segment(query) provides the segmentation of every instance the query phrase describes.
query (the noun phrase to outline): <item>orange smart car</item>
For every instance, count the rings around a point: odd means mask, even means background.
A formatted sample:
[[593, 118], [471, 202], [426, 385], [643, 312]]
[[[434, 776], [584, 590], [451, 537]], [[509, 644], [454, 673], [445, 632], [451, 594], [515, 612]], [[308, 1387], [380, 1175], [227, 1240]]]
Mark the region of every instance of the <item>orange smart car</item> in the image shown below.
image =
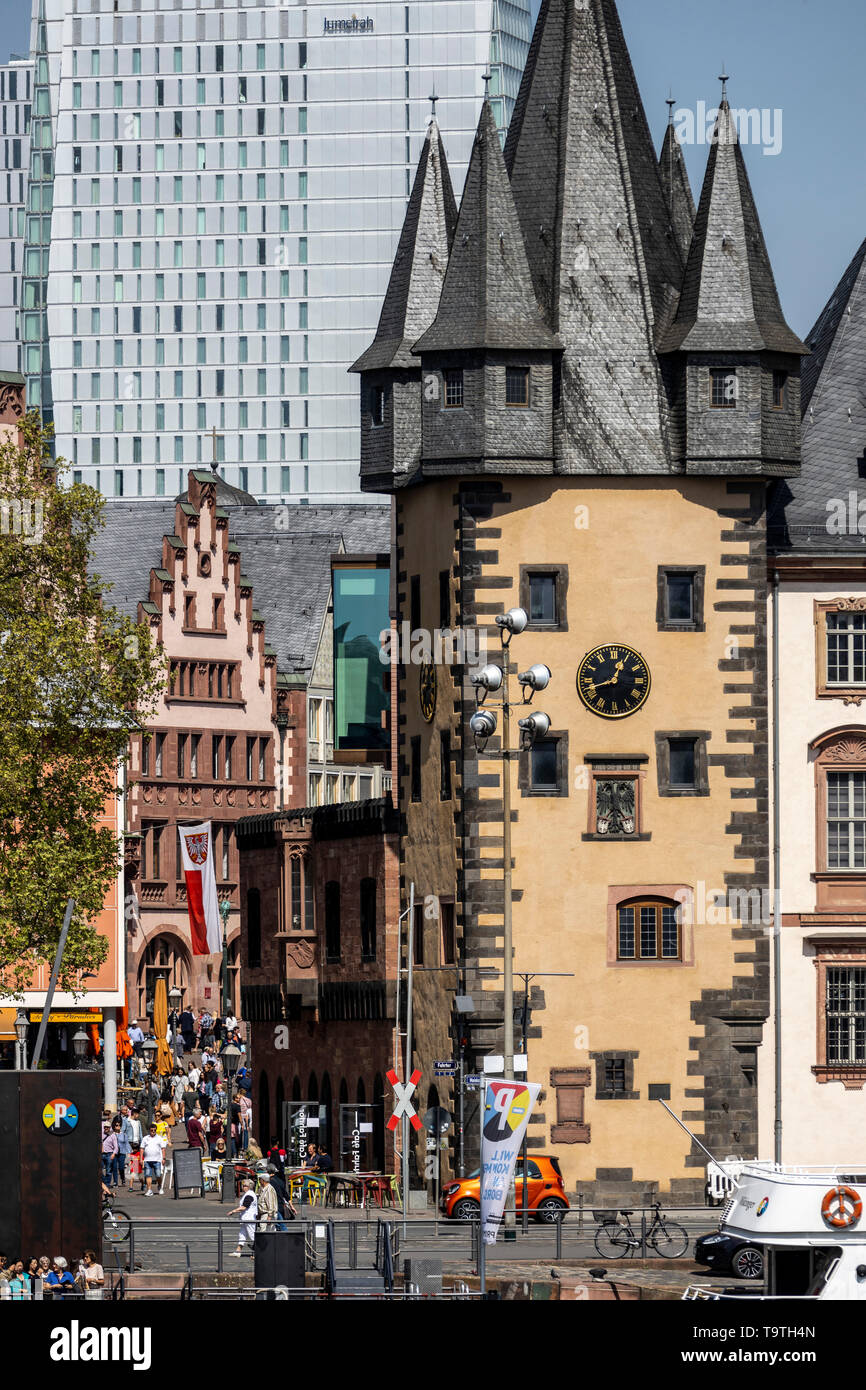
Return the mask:
[[[517, 1209], [522, 1211], [524, 1187], [528, 1187], [528, 1208], [537, 1221], [552, 1223], [562, 1220], [565, 1212], [569, 1210], [558, 1159], [552, 1156], [533, 1155], [527, 1160], [528, 1182], [524, 1184], [522, 1162], [519, 1157], [515, 1170], [515, 1188]], [[465, 1179], [447, 1184], [442, 1190], [440, 1204], [444, 1215], [455, 1220], [478, 1220], [480, 1215], [480, 1176], [477, 1170]]]

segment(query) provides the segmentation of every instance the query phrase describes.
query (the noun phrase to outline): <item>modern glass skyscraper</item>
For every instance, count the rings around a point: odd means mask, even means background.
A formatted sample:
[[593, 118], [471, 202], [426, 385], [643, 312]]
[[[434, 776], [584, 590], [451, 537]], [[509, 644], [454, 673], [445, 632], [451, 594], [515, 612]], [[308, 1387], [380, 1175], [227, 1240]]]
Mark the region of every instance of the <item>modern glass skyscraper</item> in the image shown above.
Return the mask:
[[[23, 286], [31, 301], [19, 315], [30, 398], [53, 412], [58, 449], [86, 480], [109, 494], [157, 496], [182, 490], [189, 465], [217, 460], [228, 480], [261, 497], [333, 502], [358, 498], [358, 398], [348, 370], [375, 330], [434, 93], [458, 195], [474, 137], [485, 71], [502, 129], [510, 118], [531, 36], [530, 0], [370, 0], [359, 10], [344, 3], [193, 4], [172, 0], [87, 0], [34, 1], [33, 45], [39, 148], [31, 151], [32, 233], [46, 236], [46, 208], [52, 208], [44, 320], [36, 275]], [[35, 268], [37, 244], [29, 239], [24, 254]]]
[[0, 165], [0, 370], [21, 371], [21, 346], [17, 341], [17, 311], [21, 301], [21, 278], [25, 229], [25, 213], [29, 160], [29, 142], [33, 65], [29, 60], [14, 58], [0, 68], [0, 150], [3, 156]]

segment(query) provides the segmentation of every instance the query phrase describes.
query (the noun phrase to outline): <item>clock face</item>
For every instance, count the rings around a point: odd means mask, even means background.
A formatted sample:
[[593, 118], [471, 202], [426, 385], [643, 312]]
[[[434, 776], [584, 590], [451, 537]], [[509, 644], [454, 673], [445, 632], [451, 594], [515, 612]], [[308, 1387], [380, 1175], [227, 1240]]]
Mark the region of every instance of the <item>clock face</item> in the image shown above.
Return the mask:
[[419, 696], [421, 712], [426, 722], [431, 723], [435, 715], [437, 698], [437, 682], [435, 665], [426, 662], [420, 669], [420, 677]]
[[643, 657], [633, 649], [618, 643], [612, 643], [594, 649], [586, 654], [578, 668], [577, 687], [579, 697], [588, 709], [600, 717], [611, 719], [625, 718], [642, 707], [649, 695], [651, 683], [650, 671]]

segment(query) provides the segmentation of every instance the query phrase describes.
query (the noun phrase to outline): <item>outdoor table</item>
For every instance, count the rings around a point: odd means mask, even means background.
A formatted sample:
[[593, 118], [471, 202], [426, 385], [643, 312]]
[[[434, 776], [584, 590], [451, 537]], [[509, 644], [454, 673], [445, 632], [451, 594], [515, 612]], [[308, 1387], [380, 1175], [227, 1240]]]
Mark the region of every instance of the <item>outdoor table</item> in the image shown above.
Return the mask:
[[333, 1171], [325, 1175], [328, 1180], [328, 1189], [326, 1202], [331, 1205], [336, 1205], [336, 1196], [341, 1189], [345, 1192], [350, 1192], [353, 1187], [360, 1191], [361, 1199], [360, 1205], [362, 1210], [367, 1206], [368, 1186], [370, 1181], [383, 1178], [385, 1174], [378, 1172], [339, 1172]]

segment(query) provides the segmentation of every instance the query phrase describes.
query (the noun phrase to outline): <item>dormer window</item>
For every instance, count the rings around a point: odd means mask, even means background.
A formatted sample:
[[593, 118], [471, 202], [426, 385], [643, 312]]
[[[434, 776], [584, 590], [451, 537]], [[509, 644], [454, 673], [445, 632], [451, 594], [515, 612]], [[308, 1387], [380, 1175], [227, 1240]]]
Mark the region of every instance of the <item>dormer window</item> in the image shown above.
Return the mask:
[[528, 408], [530, 402], [529, 385], [530, 372], [528, 367], [519, 367], [507, 366], [506, 371], [506, 407]]
[[444, 371], [444, 404], [446, 409], [462, 408], [464, 404], [464, 375], [462, 369], [452, 369]]
[[732, 368], [717, 368], [710, 370], [710, 404], [712, 408], [723, 409], [736, 409], [739, 394], [737, 372]]
[[372, 423], [374, 427], [382, 427], [385, 422], [386, 392], [385, 388], [376, 386], [372, 389], [371, 407]]

